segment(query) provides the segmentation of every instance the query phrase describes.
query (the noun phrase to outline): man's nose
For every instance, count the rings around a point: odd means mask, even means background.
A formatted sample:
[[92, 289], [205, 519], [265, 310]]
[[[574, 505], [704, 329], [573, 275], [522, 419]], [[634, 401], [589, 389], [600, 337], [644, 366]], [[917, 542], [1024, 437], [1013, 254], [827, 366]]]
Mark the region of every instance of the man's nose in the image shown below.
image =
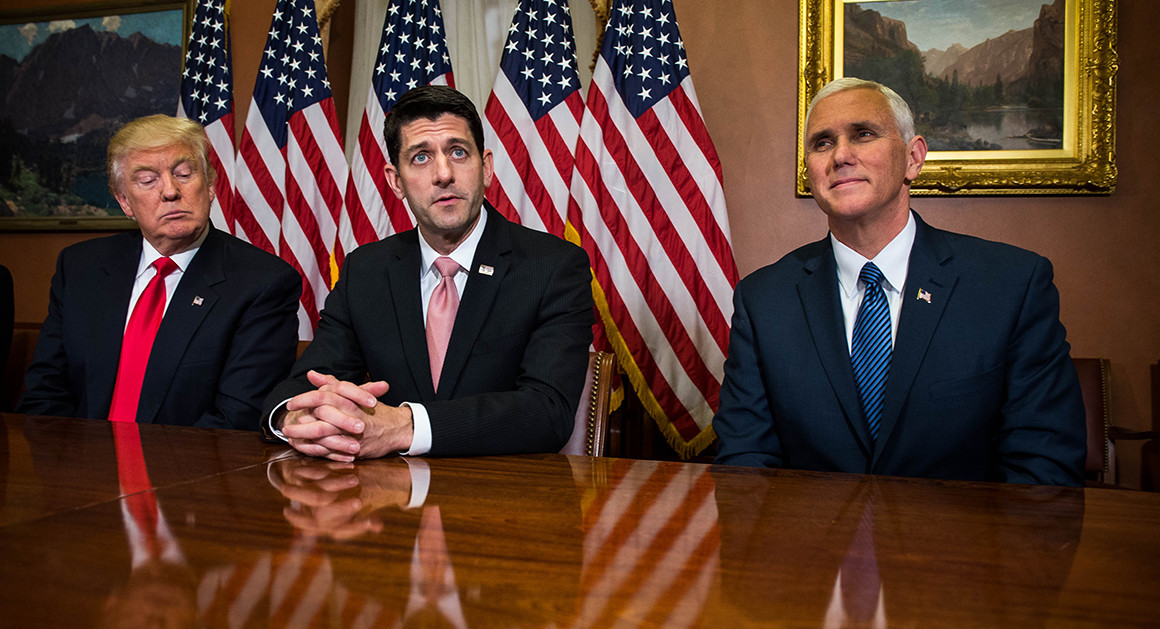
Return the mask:
[[161, 178], [161, 188], [162, 198], [168, 201], [175, 200], [181, 196], [180, 188], [176, 179], [172, 173], [162, 173]]
[[831, 156], [835, 163], [842, 164], [850, 163], [854, 159], [855, 153], [855, 149], [853, 143], [847, 138], [841, 137], [836, 140]]
[[445, 155], [439, 154], [434, 157], [433, 171], [434, 183], [438, 186], [446, 186], [451, 184], [454, 180], [454, 176], [449, 158]]

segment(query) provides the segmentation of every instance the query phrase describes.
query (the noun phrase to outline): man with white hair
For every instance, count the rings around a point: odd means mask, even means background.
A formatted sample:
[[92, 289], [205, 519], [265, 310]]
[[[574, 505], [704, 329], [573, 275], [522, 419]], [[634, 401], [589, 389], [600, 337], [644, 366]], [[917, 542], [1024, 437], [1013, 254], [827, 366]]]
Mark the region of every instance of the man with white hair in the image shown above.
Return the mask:
[[1059, 315], [1059, 299], [1050, 262], [1037, 254], [1008, 245], [943, 231], [927, 225], [910, 207], [910, 186], [921, 170], [928, 149], [924, 137], [916, 135], [911, 110], [897, 94], [881, 84], [846, 77], [827, 84], [811, 102], [804, 131], [805, 163], [813, 196], [828, 219], [829, 235], [748, 276], [736, 286], [734, 317], [719, 410], [713, 424], [720, 441], [717, 463], [919, 477], [1081, 486], [1086, 445], [1083, 400]]

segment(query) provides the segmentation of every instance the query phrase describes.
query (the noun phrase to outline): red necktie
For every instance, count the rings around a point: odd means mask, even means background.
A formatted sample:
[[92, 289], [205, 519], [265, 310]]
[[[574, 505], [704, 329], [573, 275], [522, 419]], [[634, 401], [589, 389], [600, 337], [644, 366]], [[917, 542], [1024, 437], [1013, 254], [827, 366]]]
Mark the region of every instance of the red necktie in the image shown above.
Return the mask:
[[438, 257], [434, 263], [442, 278], [432, 295], [429, 302], [426, 326], [427, 343], [433, 384], [437, 392], [440, 376], [459, 304], [459, 298], [454, 280], [455, 273], [462, 267], [449, 257]]
[[125, 331], [109, 416], [110, 421], [135, 422], [142, 385], [152, 346], [164, 312], [166, 297], [165, 277], [177, 269], [177, 265], [169, 257], [161, 257], [151, 265], [158, 271], [138, 299]]

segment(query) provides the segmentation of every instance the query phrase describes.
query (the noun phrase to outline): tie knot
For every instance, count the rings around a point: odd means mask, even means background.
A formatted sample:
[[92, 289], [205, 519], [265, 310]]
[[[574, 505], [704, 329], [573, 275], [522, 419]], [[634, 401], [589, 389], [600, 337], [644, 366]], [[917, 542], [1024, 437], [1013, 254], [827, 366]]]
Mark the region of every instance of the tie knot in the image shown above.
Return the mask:
[[445, 256], [437, 258], [434, 263], [435, 267], [443, 277], [452, 277], [459, 271], [460, 265], [452, 259]]
[[170, 257], [160, 257], [151, 264], [157, 270], [157, 275], [163, 278], [179, 268], [177, 265]]
[[868, 287], [871, 285], [881, 285], [885, 278], [883, 274], [877, 266], [872, 262], [867, 262], [862, 268], [859, 277]]

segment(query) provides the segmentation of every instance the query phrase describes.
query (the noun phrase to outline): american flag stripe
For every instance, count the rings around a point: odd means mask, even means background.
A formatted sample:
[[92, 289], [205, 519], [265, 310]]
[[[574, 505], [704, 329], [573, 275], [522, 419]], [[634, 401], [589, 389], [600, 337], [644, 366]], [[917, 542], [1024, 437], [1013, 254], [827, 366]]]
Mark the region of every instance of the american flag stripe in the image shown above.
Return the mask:
[[230, 40], [224, 12], [225, 0], [199, 0], [195, 10], [183, 71], [177, 115], [195, 120], [204, 125], [209, 142], [209, 160], [217, 175], [215, 186], [215, 197], [211, 205], [211, 220], [218, 229], [234, 234], [235, 224], [232, 214], [235, 157], [232, 65], [230, 55]]
[[[711, 383], [720, 380], [725, 353], [719, 348], [720, 358], [711, 362], [700, 355], [689, 330], [698, 328], [696, 306], [685, 291], [673, 290], [684, 284], [680, 275], [665, 256], [647, 256], [640, 243], [654, 243], [647, 220], [638, 205], [621, 212], [609, 189], [625, 189], [628, 185], [615, 168], [602, 170], [584, 145], [577, 150], [578, 172], [587, 185], [573, 185], [573, 193], [578, 195], [581, 206], [600, 207], [600, 216], [583, 219], [582, 241], [587, 243], [597, 281], [606, 293], [601, 308], [606, 311], [623, 341], [618, 354], [633, 348], [640, 381], [629, 376], [645, 404], [651, 399], [662, 408], [688, 409], [689, 413], [670, 417], [673, 424], [683, 434], [696, 435], [699, 429], [692, 416], [711, 417], [718, 388]], [[673, 296], [686, 298], [684, 303], [673, 304]], [[662, 333], [644, 334], [641, 330], [654, 330]], [[709, 366], [715, 363], [719, 370], [715, 374]]]
[[348, 233], [351, 240], [344, 242], [343, 250], [351, 250], [360, 243], [372, 242], [380, 238], [380, 234], [385, 234], [403, 230], [395, 226], [395, 218], [388, 215], [382, 201], [381, 194], [388, 189], [383, 168], [387, 161], [381, 139], [383, 124], [385, 117], [374, 93], [370, 91], [361, 121], [351, 165], [351, 178], [348, 183], [347, 206], [347, 219], [350, 223], [349, 231], [345, 228], [340, 231], [345, 237]]
[[[695, 304], [684, 304], [676, 310], [684, 314], [700, 313], [721, 350], [721, 361], [727, 347], [729, 323], [717, 305], [731, 303], [732, 285], [724, 273], [712, 273], [713, 269], [721, 270], [721, 261], [709, 247], [693, 251], [686, 245], [703, 239], [702, 228], [716, 236], [720, 234], [720, 226], [706, 205], [704, 195], [699, 185], [674, 149], [667, 133], [678, 129], [660, 129], [654, 111], [664, 106], [660, 103], [639, 117], [636, 124], [620, 125], [630, 114], [624, 109], [613, 111], [621, 103], [616, 99], [607, 102], [598, 91], [588, 99], [595, 118], [605, 129], [603, 136], [604, 145], [626, 180], [634, 180], [642, 183], [627, 187], [637, 204], [627, 216], [647, 219], [647, 226], [638, 222], [634, 229], [637, 242], [658, 241], [666, 252], [673, 272], [662, 284], [672, 281], [685, 283], [688, 291], [676, 294], [674, 298], [689, 297], [698, 300]], [[668, 212], [642, 212], [643, 207], [662, 207]], [[617, 220], [623, 213], [608, 210], [606, 219]], [[655, 274], [658, 257], [649, 257], [651, 272]], [[718, 356], [708, 356], [705, 360], [716, 361]]]
[[234, 140], [233, 135], [234, 117], [232, 112], [217, 122], [205, 128], [210, 146], [210, 161], [218, 176], [215, 186], [215, 198], [211, 208], [211, 219], [216, 227], [231, 234], [236, 228], [236, 222], [233, 216], [232, 201], [234, 194]]
[[279, 180], [284, 179], [285, 163], [280, 151], [266, 128], [257, 105], [252, 101], [238, 154], [240, 168], [236, 169], [235, 219], [242, 230], [236, 235], [267, 251], [277, 254], [281, 228], [281, 215], [283, 204], [282, 184]]
[[532, 121], [525, 115], [514, 119], [508, 112], [520, 110], [523, 106], [506, 76], [500, 72], [486, 110], [488, 136], [495, 139], [485, 143], [493, 149], [498, 189], [509, 202], [497, 199], [496, 207], [508, 211], [515, 210], [509, 218], [519, 221], [527, 226], [564, 237], [564, 226], [569, 196], [569, 187], [574, 165], [572, 151], [579, 133], [579, 128], [584, 106], [578, 91], [572, 92], [564, 101], [565, 106], [556, 108], [538, 120]]
[[700, 113], [671, 4], [666, 0], [614, 0], [592, 83], [577, 148], [569, 217], [592, 261], [598, 306], [609, 338], [640, 399], [678, 453], [688, 456], [712, 441], [711, 419], [717, 402], [726, 353], [733, 289], [738, 278], [731, 248], [720, 165]]
[[363, 115], [361, 119], [351, 166], [351, 175], [345, 189], [346, 209], [339, 222], [339, 247], [335, 258], [341, 263], [342, 255], [356, 247], [414, 227], [414, 219], [404, 202], [396, 198], [387, 185], [384, 170], [388, 160], [383, 134], [383, 124], [386, 114], [407, 90], [422, 85], [455, 85], [445, 39], [440, 7], [437, 0], [391, 0], [385, 15], [380, 45]]
[[493, 205], [508, 218], [533, 228], [564, 237], [574, 165], [574, 150], [584, 109], [579, 90], [580, 86], [571, 20], [567, 2], [552, 0], [520, 0], [515, 10], [498, 74], [486, 106], [484, 119], [485, 145], [493, 151], [495, 179], [487, 194]]

